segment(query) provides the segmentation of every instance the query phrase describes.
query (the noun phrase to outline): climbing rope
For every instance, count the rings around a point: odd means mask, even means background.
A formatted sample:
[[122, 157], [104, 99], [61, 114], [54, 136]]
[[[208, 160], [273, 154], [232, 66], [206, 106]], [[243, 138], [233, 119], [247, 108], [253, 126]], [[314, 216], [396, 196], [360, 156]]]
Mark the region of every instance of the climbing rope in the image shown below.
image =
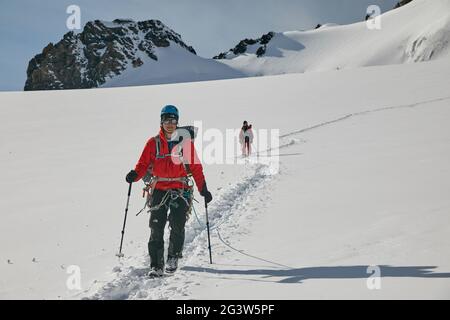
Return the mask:
[[254, 259], [265, 262], [275, 265], [284, 267], [290, 269], [294, 269], [294, 268], [275, 262], [249, 254], [241, 250], [235, 248], [225, 241], [221, 236], [219, 230], [219, 228], [216, 228], [216, 230], [219, 240], [225, 245], [229, 248], [241, 254]]
[[[219, 240], [226, 246], [232, 250], [238, 253], [254, 259], [268, 263], [279, 266], [291, 269], [293, 269], [294, 268], [279, 263], [255, 256], [247, 253], [234, 247], [225, 241], [222, 237], [220, 233], [219, 228], [225, 221], [225, 220], [220, 223], [220, 224], [210, 227], [210, 230], [215, 230], [217, 233]], [[204, 229], [206, 229], [206, 225], [201, 221], [195, 209], [195, 207], [193, 204], [193, 208], [194, 214], [199, 225]]]

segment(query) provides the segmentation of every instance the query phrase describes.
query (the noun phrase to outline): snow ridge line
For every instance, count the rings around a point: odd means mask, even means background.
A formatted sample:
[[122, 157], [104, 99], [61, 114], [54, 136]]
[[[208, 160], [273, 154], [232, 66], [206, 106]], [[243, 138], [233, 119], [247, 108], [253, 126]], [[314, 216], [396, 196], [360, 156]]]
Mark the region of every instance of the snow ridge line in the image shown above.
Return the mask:
[[[305, 128], [288, 133], [279, 136], [283, 138], [287, 137], [312, 130], [317, 128], [331, 124], [345, 120], [351, 117], [372, 113], [389, 110], [404, 108], [412, 108], [429, 103], [441, 101], [450, 99], [450, 97], [443, 97], [441, 98], [432, 99], [410, 104], [391, 106], [381, 107], [353, 113], [348, 114], [332, 120], [324, 122]], [[291, 142], [287, 144], [281, 146], [286, 146], [294, 143]], [[270, 150], [265, 150], [268, 151]]]
[[[175, 291], [169, 289], [170, 284], [174, 282], [179, 282], [180, 278], [184, 278], [182, 269], [171, 277], [165, 277], [161, 279], [147, 279], [146, 274], [148, 271], [148, 255], [146, 253], [138, 258], [133, 259], [129, 262], [140, 265], [138, 266], [130, 266], [116, 267], [118, 274], [116, 278], [99, 288], [98, 291], [86, 299], [153, 299], [167, 298], [172, 294], [180, 294], [181, 287]], [[258, 164], [253, 166], [254, 171], [242, 181], [236, 184], [218, 198], [208, 209], [211, 228], [231, 220], [230, 218], [244, 205], [247, 198], [253, 191], [261, 187], [264, 183], [270, 179], [271, 175], [267, 165]], [[206, 229], [191, 217], [186, 226], [185, 246], [184, 255], [189, 257], [186, 262], [195, 257], [206, 256], [207, 244]], [[183, 262], [181, 260], [180, 269], [182, 268]], [[166, 233], [166, 242], [168, 237]]]

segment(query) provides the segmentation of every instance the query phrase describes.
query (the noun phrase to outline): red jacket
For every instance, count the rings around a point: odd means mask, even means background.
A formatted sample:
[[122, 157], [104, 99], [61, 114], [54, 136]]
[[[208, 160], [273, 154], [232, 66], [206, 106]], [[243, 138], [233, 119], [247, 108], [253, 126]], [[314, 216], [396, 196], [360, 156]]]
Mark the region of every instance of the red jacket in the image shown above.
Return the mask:
[[[184, 177], [188, 175], [183, 164], [176, 155], [177, 154], [178, 146], [173, 147], [171, 154], [172, 155], [157, 159], [156, 156], [156, 141], [154, 137], [152, 137], [147, 142], [138, 162], [134, 168], [138, 175], [135, 181], [137, 181], [144, 177], [149, 166], [151, 165], [153, 175], [157, 177], [171, 178]], [[199, 191], [202, 189], [205, 182], [202, 165], [198, 157], [192, 140], [187, 140], [182, 142], [183, 146], [183, 154], [184, 162], [189, 164], [189, 167]], [[179, 188], [185, 188], [186, 186], [183, 182], [175, 181], [161, 181], [156, 183], [155, 189], [165, 190]], [[160, 154], [165, 155], [169, 154], [169, 149], [167, 140], [162, 129], [159, 131], [160, 142]]]

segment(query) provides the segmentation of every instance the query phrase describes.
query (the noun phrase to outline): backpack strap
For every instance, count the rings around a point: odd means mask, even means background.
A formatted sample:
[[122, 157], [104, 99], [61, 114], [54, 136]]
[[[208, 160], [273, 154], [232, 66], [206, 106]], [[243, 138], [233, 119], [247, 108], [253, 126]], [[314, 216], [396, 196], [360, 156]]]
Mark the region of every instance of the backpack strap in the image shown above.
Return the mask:
[[164, 158], [171, 155], [170, 153], [168, 154], [161, 154], [161, 140], [159, 135], [158, 135], [154, 137], [155, 141], [156, 149], [156, 158], [159, 159]]
[[160, 148], [161, 140], [159, 136], [160, 135], [157, 135], [153, 138], [155, 139], [156, 151], [156, 158], [161, 158], [160, 153]]

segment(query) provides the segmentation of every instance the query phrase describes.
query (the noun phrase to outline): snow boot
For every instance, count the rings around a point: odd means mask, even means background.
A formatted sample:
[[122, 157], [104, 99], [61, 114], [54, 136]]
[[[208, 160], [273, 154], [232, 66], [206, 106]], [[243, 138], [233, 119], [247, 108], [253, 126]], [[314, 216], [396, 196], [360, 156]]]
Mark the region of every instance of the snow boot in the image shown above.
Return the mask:
[[177, 270], [178, 266], [178, 257], [175, 257], [169, 256], [167, 260], [165, 271], [168, 273], [173, 273]]
[[164, 272], [162, 268], [160, 268], [152, 267], [149, 273], [148, 274], [149, 277], [151, 278], [155, 278], [162, 277], [164, 274]]

